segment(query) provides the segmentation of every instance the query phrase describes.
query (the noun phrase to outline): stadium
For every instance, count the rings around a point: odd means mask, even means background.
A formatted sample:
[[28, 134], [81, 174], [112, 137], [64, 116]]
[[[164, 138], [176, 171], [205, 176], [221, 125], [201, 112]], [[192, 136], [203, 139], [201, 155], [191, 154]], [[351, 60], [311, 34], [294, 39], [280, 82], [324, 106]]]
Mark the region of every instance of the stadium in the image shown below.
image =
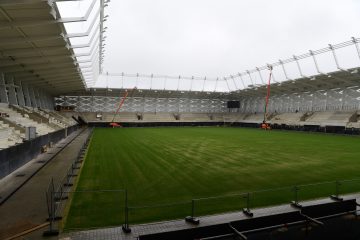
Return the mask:
[[[126, 73], [117, 61], [106, 60], [105, 50], [110, 49], [116, 57], [138, 68], [142, 63], [131, 63], [131, 59], [115, 53], [116, 49], [106, 45], [108, 40], [120, 44], [118, 29], [110, 29], [117, 16], [116, 4], [124, 1], [96, 0], [0, 0], [0, 240], [21, 239], [135, 239], [144, 240], [159, 239], [358, 239], [360, 235], [360, 224], [358, 220], [360, 183], [360, 38], [354, 35], [340, 41], [284, 58], [268, 63], [253, 68], [241, 67], [222, 76], [193, 76], [186, 71], [182, 74]], [[306, 48], [313, 48], [312, 41], [306, 41]], [[150, 37], [146, 45], [152, 45]], [[152, 59], [149, 64], [160, 60]]]

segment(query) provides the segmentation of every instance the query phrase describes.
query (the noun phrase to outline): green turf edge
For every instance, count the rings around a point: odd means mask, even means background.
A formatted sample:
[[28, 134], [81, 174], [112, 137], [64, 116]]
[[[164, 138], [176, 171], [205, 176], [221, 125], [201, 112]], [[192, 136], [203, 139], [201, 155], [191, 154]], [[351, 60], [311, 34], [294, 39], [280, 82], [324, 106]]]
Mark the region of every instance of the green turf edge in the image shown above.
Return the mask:
[[[67, 221], [68, 215], [69, 217], [69, 212], [71, 208], [73, 198], [73, 194], [71, 194], [71, 195], [68, 200], [67, 200], [65, 209], [63, 211], [63, 217], [60, 226], [60, 230], [63, 232], [68, 232], [72, 229], [70, 228], [66, 228]], [[75, 181], [70, 191], [76, 191], [78, 184], [78, 183], [80, 180], [81, 174], [87, 158], [88, 151], [90, 148], [92, 143], [93, 137], [93, 132], [91, 132], [91, 135], [88, 146], [87, 146], [85, 154], [83, 158], [83, 162], [82, 163]]]

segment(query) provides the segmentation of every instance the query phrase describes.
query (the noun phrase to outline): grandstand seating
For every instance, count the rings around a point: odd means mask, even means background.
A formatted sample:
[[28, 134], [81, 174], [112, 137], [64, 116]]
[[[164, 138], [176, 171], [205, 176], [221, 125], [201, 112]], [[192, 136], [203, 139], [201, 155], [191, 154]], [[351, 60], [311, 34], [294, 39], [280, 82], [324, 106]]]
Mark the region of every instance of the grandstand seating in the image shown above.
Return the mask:
[[248, 114], [236, 113], [224, 113], [226, 114], [222, 114], [223, 121], [227, 123], [231, 123], [242, 122], [242, 121], [247, 115]]
[[209, 114], [211, 120], [217, 122], [223, 122], [225, 121], [224, 114], [218, 113], [211, 113], [213, 114]]
[[300, 125], [300, 122], [302, 118], [304, 115], [304, 113], [300, 112], [296, 112], [298, 113], [282, 113], [277, 115], [273, 117], [270, 121], [271, 124], [275, 124], [282, 125], [282, 124], [289, 125]]
[[0, 107], [0, 111], [4, 113], [6, 113], [10, 116], [6, 119], [24, 128], [32, 126], [32, 127], [36, 127], [36, 133], [39, 135], [44, 135], [55, 130], [55, 129], [51, 127], [44, 123], [40, 123], [31, 119], [27, 113], [22, 114], [6, 106], [2, 105]]
[[[241, 123], [258, 124], [263, 121], [263, 113], [238, 113], [234, 112], [224, 113], [215, 113], [183, 112], [179, 113], [180, 119], [176, 121], [175, 113], [163, 112], [147, 112], [143, 113], [135, 112], [119, 112], [115, 118], [115, 122], [141, 123], [154, 122], [221, 122], [233, 124], [234, 123]], [[268, 116], [267, 121], [272, 124], [294, 126], [315, 125], [323, 127], [328, 126], [335, 126], [351, 128], [360, 128], [360, 112], [338, 111], [330, 111], [326, 112], [304, 112], [282, 113], [272, 113]], [[100, 118], [96, 118], [97, 113], [91, 112], [60, 112], [61, 115], [68, 119], [72, 116], [81, 116], [88, 122], [111, 122], [115, 113], [107, 112], [101, 113], [102, 117]]]
[[350, 121], [351, 122], [347, 123], [346, 127], [349, 128], [353, 128], [360, 129], [360, 111], [357, 111], [351, 116]]
[[304, 122], [304, 125], [311, 125], [330, 126], [345, 126], [349, 123], [350, 119], [354, 113], [355, 112], [344, 112], [336, 111], [334, 112], [316, 112], [311, 116]]
[[[77, 124], [72, 118], [72, 116], [76, 117], [81, 116], [86, 122], [111, 122], [114, 116], [113, 112], [100, 113], [102, 118], [96, 118], [99, 113], [91, 112], [59, 112], [35, 108], [15, 106], [10, 106], [6, 104], [0, 104], [0, 149], [6, 148], [22, 142], [25, 136], [25, 127], [31, 126], [36, 127], [37, 135], [42, 135]], [[113, 121], [118, 122], [136, 123], [167, 122], [220, 122], [233, 124], [236, 123], [243, 123], [258, 124], [263, 121], [263, 113], [237, 113], [233, 112], [225, 113], [214, 113], [184, 112], [178, 113], [180, 119], [176, 120], [175, 113], [163, 112], [147, 112], [143, 113], [135, 112], [119, 112]], [[360, 129], [360, 111], [328, 111], [324, 112], [271, 113], [267, 120], [272, 124], [294, 126], [314, 125], [322, 127], [331, 126], [344, 127], [350, 129]]]
[[[185, 112], [176, 113], [164, 112], [119, 112], [116, 116], [114, 122], [133, 123], [153, 123], [190, 122], [209, 123], [214, 122], [218, 123], [237, 124], [241, 123], [250, 124], [260, 124], [263, 120], [263, 113], [243, 113], [231, 112], [223, 113]], [[332, 126], [350, 128], [360, 129], [360, 111], [328, 111], [326, 112], [310, 112], [272, 113], [268, 115], [267, 121], [272, 124], [292, 126], [298, 126], [311, 125], [323, 127], [328, 126]], [[53, 112], [49, 114], [56, 114], [69, 121], [74, 121], [70, 118], [73, 116], [77, 117], [80, 116], [84, 118], [87, 122], [111, 122], [115, 113], [111, 112], [105, 112], [101, 113], [102, 118], [96, 118], [97, 113], [91, 112]], [[179, 114], [179, 118], [177, 121], [175, 115]]]
[[249, 114], [245, 116], [244, 117], [241, 121], [241, 122], [248, 123], [259, 123], [263, 122], [264, 118], [264, 117], [263, 113], [256, 113], [252, 114]]
[[51, 111], [40, 109], [38, 110], [43, 112], [49, 115], [49, 117], [51, 117], [62, 123], [65, 127], [73, 126], [74, 125], [78, 123], [72, 119], [71, 116], [69, 117], [64, 116], [61, 114], [55, 111]]
[[36, 127], [36, 131], [37, 135], [44, 135], [54, 131], [62, 129], [66, 127], [73, 126], [76, 122], [73, 120], [65, 117], [53, 111], [46, 110], [34, 108], [16, 106], [0, 103], [0, 111], [1, 115], [0, 120], [0, 150], [23, 142], [25, 137], [25, 127]]
[[180, 120], [184, 122], [209, 122], [210, 120], [210, 118], [208, 114], [206, 113], [181, 113], [180, 116]]
[[21, 134], [19, 130], [15, 130], [14, 128], [9, 126], [10, 125], [3, 123], [1, 120], [0, 122], [0, 149], [2, 149], [18, 144], [23, 142], [24, 134]]
[[[118, 114], [115, 117], [114, 121], [119, 122], [134, 122], [138, 121], [137, 114], [133, 112], [122, 112]], [[107, 121], [111, 122], [114, 116], [113, 114], [109, 114], [108, 116], [107, 114]]]
[[177, 121], [172, 113], [145, 113], [142, 115], [143, 117], [142, 121], [147, 122], [170, 122]]

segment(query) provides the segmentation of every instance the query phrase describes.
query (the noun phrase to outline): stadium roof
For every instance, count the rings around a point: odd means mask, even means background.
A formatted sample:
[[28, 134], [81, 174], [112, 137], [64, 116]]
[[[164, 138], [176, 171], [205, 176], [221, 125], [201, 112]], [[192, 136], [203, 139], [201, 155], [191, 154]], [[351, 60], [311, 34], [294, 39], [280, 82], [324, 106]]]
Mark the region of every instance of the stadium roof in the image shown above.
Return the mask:
[[216, 92], [194, 91], [188, 91], [166, 90], [151, 90], [137, 89], [133, 90], [129, 89], [119, 89], [97, 88], [93, 88], [88, 91], [74, 92], [70, 92], [66, 95], [73, 96], [90, 96], [88, 95], [96, 96], [123, 97], [126, 91], [131, 91], [128, 97], [139, 97], [144, 98], [142, 97], [153, 98], [185, 98], [208, 99], [228, 99], [231, 93], [225, 92]]
[[[360, 39], [353, 37], [348, 41], [332, 45], [330, 43], [327, 47], [296, 56], [249, 70], [244, 71], [240, 73], [220, 78], [214, 78], [187, 76], [173, 76], [145, 74], [108, 73], [102, 76], [106, 79], [107, 86], [109, 78], [115, 80], [118, 84], [121, 83], [121, 89], [126, 88], [130, 89], [136, 87], [140, 89], [134, 92], [134, 96], [140, 96], [170, 98], [188, 97], [195, 98], [219, 98], [236, 99], [240, 97], [258, 96], [262, 96], [266, 95], [267, 84], [269, 73], [269, 68], [273, 69], [271, 84], [271, 95], [298, 94], [316, 91], [323, 91], [331, 89], [340, 91], [345, 88], [349, 88], [360, 89], [360, 49], [358, 44]], [[110, 87], [97, 87], [91, 90], [91, 95], [108, 95]], [[119, 90], [113, 89], [111, 90], [119, 94]], [[179, 84], [186, 81], [188, 85]]]
[[[58, 6], [58, 2], [68, 2], [64, 0], [0, 0], [0, 72], [7, 74], [25, 83], [42, 88], [52, 94], [56, 95], [74, 90], [85, 90], [90, 84], [94, 75], [93, 70], [93, 65], [96, 61], [100, 64], [99, 56], [101, 56], [102, 34], [100, 34], [100, 41], [95, 41], [91, 39], [88, 44], [78, 45], [73, 45], [70, 39], [74, 37], [87, 37], [91, 29], [87, 32], [72, 34], [68, 34], [65, 25], [67, 23], [94, 21], [88, 18], [93, 11], [96, 0], [93, 0], [85, 16], [66, 18], [62, 18]], [[101, 27], [99, 31], [102, 31], [103, 7], [104, 1], [102, 0], [99, 10], [95, 15], [100, 16], [100, 23]], [[89, 48], [89, 53], [78, 54], [73, 50], [77, 48]], [[94, 56], [96, 51], [100, 52], [94, 60]], [[89, 58], [80, 60], [78, 59], [84, 56]], [[100, 44], [100, 49], [95, 42]], [[88, 65], [84, 67], [84, 63]]]
[[[356, 88], [360, 89], [360, 68], [352, 68], [354, 69], [342, 70], [338, 71], [329, 73], [306, 77], [305, 76], [301, 78], [293, 80], [289, 80], [281, 82], [271, 84], [271, 95], [294, 94], [300, 94], [306, 92], [320, 91], [341, 89], [346, 88]], [[257, 87], [252, 87], [241, 90], [231, 92], [230, 98], [244, 97], [255, 96], [265, 96], [267, 87], [266, 85], [262, 85]]]
[[[360, 59], [360, 53], [358, 44], [360, 39], [352, 37], [352, 40], [300, 55], [255, 69], [220, 78], [168, 76], [162, 76], [131, 74], [121, 74], [117, 76], [133, 79], [141, 77], [150, 83], [150, 88], [141, 89], [136, 85], [128, 86], [123, 85], [122, 89], [96, 88], [91, 88], [97, 79], [100, 72], [103, 56], [104, 26], [104, 8], [109, 0], [90, 0], [85, 15], [78, 17], [62, 17], [59, 4], [71, 2], [82, 2], [78, 0], [0, 0], [0, 71], [26, 83], [40, 87], [54, 95], [100, 95], [117, 96], [122, 95], [126, 88], [130, 89], [135, 86], [139, 88], [133, 93], [134, 97], [184, 98], [188, 97], [204, 99], [219, 98], [234, 99], [244, 96], [263, 96], [266, 90], [266, 83], [268, 72], [268, 66], [272, 66], [278, 71], [276, 79], [272, 79], [271, 94], [289, 94], [349, 87], [360, 87], [359, 63], [352, 67], [340, 67], [335, 50], [350, 47], [357, 57], [357, 63]], [[328, 54], [332, 54], [332, 61], [336, 63], [335, 70], [327, 72], [320, 70], [315, 56]], [[87, 22], [89, 26], [84, 32], [68, 33], [66, 23]], [[303, 72], [300, 66], [302, 61], [313, 59], [317, 70], [310, 74]], [[297, 74], [289, 79], [284, 67], [291, 64], [297, 64]], [[156, 77], [165, 80], [164, 87], [156, 87], [152, 85]], [[88, 42], [84, 44], [76, 44], [72, 39], [86, 37]], [[166, 88], [166, 79], [178, 87], [171, 89]], [[190, 87], [179, 88], [179, 81], [187, 81]], [[284, 79], [278, 79], [279, 70]], [[85, 52], [78, 53], [77, 49], [85, 49]], [[115, 74], [106, 74], [114, 78]], [[212, 87], [205, 87], [208, 82]]]
[[[333, 89], [333, 90], [347, 88], [353, 88], [360, 89], [360, 68], [355, 68], [344, 71], [338, 71], [330, 73], [307, 77], [294, 80], [289, 80], [271, 84], [271, 95], [298, 94], [306, 92], [321, 91]], [[250, 87], [245, 89], [227, 92], [203, 91], [192, 91], [170, 90], [152, 90], [136, 89], [131, 94], [132, 97], [142, 97], [165, 98], [186, 98], [209, 99], [237, 99], [240, 97], [265, 97], [267, 85], [262, 85], [255, 87]], [[69, 92], [68, 95], [85, 96], [91, 95], [98, 96], [123, 96], [128, 89], [91, 88], [90, 91], [83, 91]]]

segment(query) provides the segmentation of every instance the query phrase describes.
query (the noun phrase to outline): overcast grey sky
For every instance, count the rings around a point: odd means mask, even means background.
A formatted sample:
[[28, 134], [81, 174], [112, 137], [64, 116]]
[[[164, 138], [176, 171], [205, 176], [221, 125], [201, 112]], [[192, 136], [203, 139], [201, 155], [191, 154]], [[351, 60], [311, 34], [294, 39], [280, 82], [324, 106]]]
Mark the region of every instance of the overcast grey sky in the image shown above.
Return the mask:
[[224, 76], [267, 63], [276, 61], [280, 58], [287, 58], [295, 54], [300, 54], [309, 50], [326, 47], [328, 43], [336, 43], [349, 40], [351, 36], [360, 37], [360, 1], [356, 0], [207, 0], [112, 0], [106, 10], [109, 14], [106, 51], [104, 67], [105, 72], [148, 73], [162, 73], [171, 75]]
[[105, 24], [108, 28], [106, 34], [106, 49], [104, 65], [104, 73], [129, 73], [160, 74], [193, 76], [222, 77], [290, 57], [294, 54], [301, 54], [313, 50], [326, 47], [328, 43], [337, 43], [350, 40], [350, 36], [360, 37], [360, 0], [354, 0], [180, 0], [112, 0], [106, 10], [109, 17]]

